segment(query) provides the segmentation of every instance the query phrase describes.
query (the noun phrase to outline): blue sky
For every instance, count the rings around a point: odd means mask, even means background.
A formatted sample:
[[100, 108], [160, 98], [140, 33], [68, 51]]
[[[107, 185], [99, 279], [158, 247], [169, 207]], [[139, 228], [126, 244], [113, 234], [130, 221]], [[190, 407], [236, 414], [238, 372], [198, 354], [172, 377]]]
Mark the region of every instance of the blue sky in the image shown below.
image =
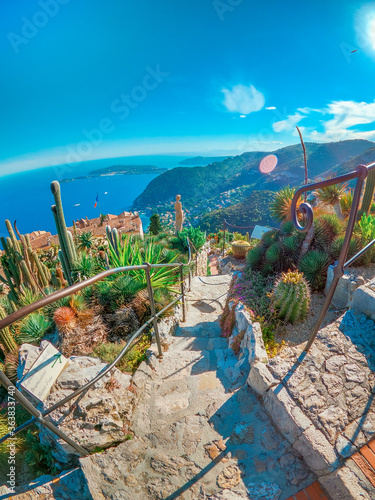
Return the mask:
[[236, 154], [251, 150], [271, 150], [297, 142], [295, 124], [302, 128], [305, 140], [326, 141], [360, 137], [375, 140], [375, 56], [375, 3], [339, 0], [307, 2], [296, 1], [204, 0], [42, 0], [19, 0], [15, 2], [2, 2], [0, 13], [0, 84], [1, 122], [0, 174], [61, 163], [127, 155], [176, 153], [189, 154]]

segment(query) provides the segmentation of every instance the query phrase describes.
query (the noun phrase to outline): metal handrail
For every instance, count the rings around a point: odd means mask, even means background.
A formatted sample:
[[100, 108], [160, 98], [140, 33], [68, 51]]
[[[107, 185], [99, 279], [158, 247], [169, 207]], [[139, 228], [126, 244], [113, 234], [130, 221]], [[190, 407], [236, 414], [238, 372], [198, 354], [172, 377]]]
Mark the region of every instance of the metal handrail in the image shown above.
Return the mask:
[[[291, 214], [294, 225], [299, 232], [308, 232], [313, 225], [314, 217], [313, 209], [309, 203], [303, 202], [297, 210], [297, 203], [303, 193], [324, 187], [341, 183], [356, 179], [356, 183], [354, 191], [353, 199], [347, 227], [341, 251], [337, 263], [333, 269], [333, 279], [326, 295], [325, 301], [304, 350], [306, 354], [309, 350], [322, 324], [340, 279], [344, 275], [344, 270], [348, 267], [372, 246], [375, 244], [375, 239], [367, 245], [354, 256], [346, 262], [350, 241], [351, 240], [356, 220], [364, 182], [370, 171], [375, 170], [375, 162], [368, 165], [360, 165], [352, 172], [301, 187], [295, 192], [291, 206]], [[304, 215], [305, 222], [302, 227], [298, 219], [298, 212]]]
[[[60, 299], [73, 294], [94, 283], [103, 279], [108, 276], [132, 270], [145, 269], [148, 292], [150, 301], [151, 315], [150, 319], [141, 326], [132, 336], [113, 362], [107, 366], [90, 381], [47, 409], [40, 411], [17, 389], [0, 369], [0, 384], [18, 400], [33, 417], [0, 439], [0, 444], [13, 437], [34, 423], [38, 422], [46, 427], [66, 442], [82, 456], [90, 453], [74, 441], [51, 422], [45, 418], [49, 414], [86, 391], [113, 369], [126, 353], [135, 339], [153, 322], [159, 357], [162, 357], [162, 350], [157, 322], [158, 317], [182, 299], [183, 321], [186, 321], [186, 307], [183, 268], [189, 266], [189, 291], [191, 286], [191, 247], [192, 243], [187, 237], [189, 259], [187, 263], [155, 264], [144, 263], [143, 265], [121, 267], [107, 270], [82, 282], [55, 292], [11, 314], [4, 319], [0, 321], [0, 330], [9, 326], [30, 314]], [[161, 268], [164, 267], [180, 267], [181, 293], [172, 301], [160, 311], [156, 313], [150, 274], [151, 268]]]

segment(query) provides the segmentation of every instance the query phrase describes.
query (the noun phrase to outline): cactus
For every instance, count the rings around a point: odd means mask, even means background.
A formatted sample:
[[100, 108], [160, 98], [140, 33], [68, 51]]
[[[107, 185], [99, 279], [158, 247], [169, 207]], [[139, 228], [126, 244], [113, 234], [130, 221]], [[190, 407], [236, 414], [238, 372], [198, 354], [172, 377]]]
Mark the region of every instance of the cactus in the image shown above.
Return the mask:
[[111, 227], [107, 225], [106, 228], [106, 232], [108, 240], [113, 249], [116, 253], [119, 258], [119, 249], [120, 243], [117, 229], [115, 228], [111, 229]]
[[362, 200], [361, 208], [359, 212], [358, 217], [359, 219], [364, 213], [368, 216], [372, 204], [374, 199], [375, 185], [375, 170], [369, 171], [366, 181], [364, 194]]
[[19, 360], [18, 347], [15, 348], [15, 349], [7, 353], [6, 354], [4, 360], [4, 368], [3, 370], [5, 374], [9, 379], [10, 381], [14, 383], [16, 382], [18, 378], [17, 373], [17, 369], [19, 364]]
[[[17, 349], [17, 344], [14, 339], [13, 336], [8, 327], [1, 329], [0, 331], [0, 343], [1, 347], [5, 354], [14, 350]], [[0, 320], [4, 319], [7, 315], [5, 310], [1, 305], [0, 307]]]
[[60, 185], [58, 181], [53, 181], [51, 184], [51, 190], [55, 200], [55, 204], [51, 207], [54, 217], [60, 245], [59, 258], [63, 268], [64, 273], [69, 285], [73, 284], [71, 273], [73, 268], [73, 264], [77, 257], [72, 235], [67, 229], [64, 216], [61, 198]]
[[288, 322], [293, 323], [303, 320], [307, 315], [311, 301], [309, 287], [302, 273], [289, 271], [283, 274], [275, 283], [274, 289], [272, 293], [272, 301], [277, 311], [278, 316]]

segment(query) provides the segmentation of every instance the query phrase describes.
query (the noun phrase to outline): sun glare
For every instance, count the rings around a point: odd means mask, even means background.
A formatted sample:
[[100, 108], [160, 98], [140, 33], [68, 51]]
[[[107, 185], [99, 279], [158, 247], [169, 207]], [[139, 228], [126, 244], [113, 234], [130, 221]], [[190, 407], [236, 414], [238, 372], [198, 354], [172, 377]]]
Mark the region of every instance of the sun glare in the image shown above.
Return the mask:
[[278, 159], [276, 155], [268, 155], [264, 158], [263, 158], [260, 164], [259, 169], [261, 173], [265, 173], [266, 174], [272, 172], [277, 165], [278, 161]]

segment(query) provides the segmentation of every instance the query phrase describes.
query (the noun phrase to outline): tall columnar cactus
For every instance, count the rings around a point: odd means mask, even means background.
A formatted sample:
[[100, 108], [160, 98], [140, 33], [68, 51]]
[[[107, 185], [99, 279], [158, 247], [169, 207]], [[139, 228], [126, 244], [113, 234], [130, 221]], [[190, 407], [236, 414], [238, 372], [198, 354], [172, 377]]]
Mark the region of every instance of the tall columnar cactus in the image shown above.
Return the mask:
[[64, 216], [61, 198], [60, 185], [58, 181], [53, 181], [51, 184], [51, 190], [55, 200], [55, 205], [51, 206], [54, 217], [60, 244], [59, 258], [63, 268], [63, 270], [69, 285], [73, 284], [71, 275], [73, 267], [73, 264], [77, 257], [72, 236], [67, 229]]
[[297, 271], [289, 271], [282, 274], [280, 278], [275, 282], [275, 286], [272, 295], [272, 301], [277, 311], [278, 316], [282, 319], [291, 323], [294, 323], [305, 318], [309, 309], [310, 303], [310, 291], [307, 283], [302, 274]]
[[18, 296], [23, 293], [22, 285], [36, 292], [37, 290], [44, 295], [44, 288], [48, 287], [51, 283], [51, 275], [49, 270], [44, 264], [40, 262], [37, 253], [31, 247], [29, 235], [23, 235], [18, 232], [15, 222], [15, 226], [16, 231], [20, 239], [18, 239], [9, 220], [5, 223], [11, 237], [1, 238], [1, 243], [5, 252], [2, 258], [2, 264], [4, 275], [0, 275], [0, 281], [6, 284], [10, 288], [9, 297], [11, 301], [16, 304], [18, 300]]
[[361, 208], [359, 212], [359, 218], [364, 212], [367, 216], [369, 214], [372, 203], [374, 199], [375, 185], [375, 170], [373, 170], [369, 172], [369, 173], [366, 180], [365, 189], [362, 201]]
[[[17, 344], [14, 339], [13, 336], [8, 327], [4, 328], [5, 329], [0, 330], [0, 343], [5, 355], [7, 352], [11, 352], [16, 349], [17, 349]], [[5, 318], [7, 315], [3, 307], [1, 305], [0, 307], [0, 320]]]
[[119, 255], [119, 250], [120, 242], [118, 232], [116, 228], [111, 229], [111, 227], [107, 225], [106, 228], [106, 232], [108, 240], [110, 244], [113, 248], [117, 255], [118, 257]]

